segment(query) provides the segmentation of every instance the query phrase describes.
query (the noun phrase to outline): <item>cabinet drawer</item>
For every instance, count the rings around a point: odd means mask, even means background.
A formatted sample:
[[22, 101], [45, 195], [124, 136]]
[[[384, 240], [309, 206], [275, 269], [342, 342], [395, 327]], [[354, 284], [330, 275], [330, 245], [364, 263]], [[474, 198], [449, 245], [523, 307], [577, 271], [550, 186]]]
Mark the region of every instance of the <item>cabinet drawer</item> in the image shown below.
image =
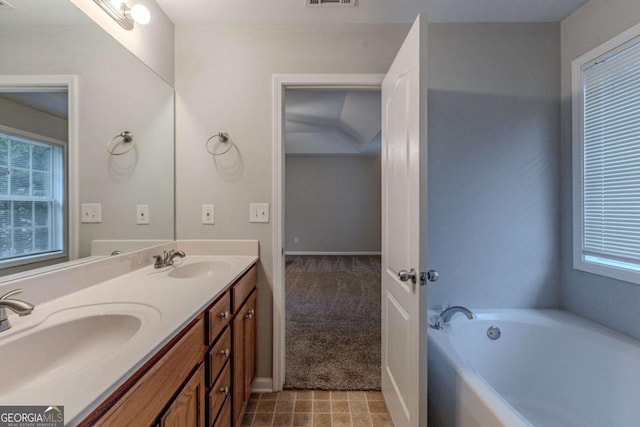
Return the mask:
[[230, 306], [230, 295], [227, 291], [214, 305], [213, 307], [209, 309], [207, 314], [209, 331], [208, 329], [208, 345], [212, 344], [221, 331], [228, 325], [231, 317]]
[[211, 420], [215, 420], [219, 412], [225, 401], [231, 392], [231, 386], [230, 363], [227, 363], [218, 379], [210, 390], [208, 397], [209, 419]]
[[257, 268], [255, 265], [232, 287], [232, 295], [233, 313], [235, 314], [240, 308], [246, 299], [251, 293], [256, 286], [257, 278]]
[[214, 424], [213, 423], [214, 427], [231, 427], [231, 398], [227, 398], [224, 403], [222, 408]]
[[179, 389], [182, 384], [192, 371], [201, 361], [204, 354], [204, 323], [201, 318], [144, 376], [101, 418], [97, 421], [96, 425], [113, 426], [151, 425], [158, 417], [166, 404]]
[[231, 332], [229, 327], [227, 327], [208, 354], [207, 359], [208, 377], [207, 386], [211, 387], [219, 375], [227, 360], [230, 360], [232, 351], [231, 342]]

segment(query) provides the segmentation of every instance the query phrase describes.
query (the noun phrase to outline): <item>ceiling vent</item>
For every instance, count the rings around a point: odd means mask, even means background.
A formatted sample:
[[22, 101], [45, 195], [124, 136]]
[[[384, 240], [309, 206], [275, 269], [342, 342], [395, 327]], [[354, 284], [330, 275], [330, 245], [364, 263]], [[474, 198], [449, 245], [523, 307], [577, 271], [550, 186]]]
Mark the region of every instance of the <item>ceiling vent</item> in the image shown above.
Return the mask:
[[15, 9], [15, 7], [5, 0], [0, 0], [0, 10], [11, 9]]
[[350, 7], [355, 5], [356, 0], [305, 0], [306, 6], [311, 7], [324, 7], [341, 6], [345, 6]]

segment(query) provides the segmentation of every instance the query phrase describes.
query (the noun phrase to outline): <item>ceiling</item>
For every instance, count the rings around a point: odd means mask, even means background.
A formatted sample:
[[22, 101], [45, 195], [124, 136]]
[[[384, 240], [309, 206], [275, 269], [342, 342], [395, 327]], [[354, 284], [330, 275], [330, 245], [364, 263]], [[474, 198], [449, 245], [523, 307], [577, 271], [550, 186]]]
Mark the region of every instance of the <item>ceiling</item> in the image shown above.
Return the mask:
[[62, 119], [68, 119], [68, 95], [66, 89], [38, 90], [27, 92], [0, 92], [0, 98], [8, 100], [28, 107], [41, 112], [49, 114]]
[[356, 7], [337, 7], [332, 5], [320, 7], [307, 7], [304, 0], [156, 0], [173, 22], [179, 25], [190, 24], [270, 24], [281, 25], [359, 23], [404, 23], [413, 22], [418, 13], [428, 13], [430, 22], [556, 22], [562, 20], [587, 1], [585, 0], [356, 0]]
[[285, 98], [285, 151], [287, 155], [314, 155], [371, 156], [378, 155], [380, 151], [381, 111], [381, 96], [379, 90], [307, 90], [287, 90]]

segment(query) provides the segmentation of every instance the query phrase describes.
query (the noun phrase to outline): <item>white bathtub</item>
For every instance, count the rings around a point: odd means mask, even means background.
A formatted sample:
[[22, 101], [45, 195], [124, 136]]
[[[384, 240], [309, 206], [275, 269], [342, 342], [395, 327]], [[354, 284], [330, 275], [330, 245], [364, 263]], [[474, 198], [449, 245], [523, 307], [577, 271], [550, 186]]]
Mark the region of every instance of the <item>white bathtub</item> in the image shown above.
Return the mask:
[[[429, 328], [428, 369], [429, 427], [497, 427], [501, 426], [570, 427], [627, 427], [640, 426], [640, 342], [569, 313], [556, 310], [496, 310], [489, 312], [475, 312], [479, 319], [469, 320], [457, 313], [442, 331]], [[492, 341], [486, 334], [488, 326], [500, 327], [502, 334], [498, 340]]]

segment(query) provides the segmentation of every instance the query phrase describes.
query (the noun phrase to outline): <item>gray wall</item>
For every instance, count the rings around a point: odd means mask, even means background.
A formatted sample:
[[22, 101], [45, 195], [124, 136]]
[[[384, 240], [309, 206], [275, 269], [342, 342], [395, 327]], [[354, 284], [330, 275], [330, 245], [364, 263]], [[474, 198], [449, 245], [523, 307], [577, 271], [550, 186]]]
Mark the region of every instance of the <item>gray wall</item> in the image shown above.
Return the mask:
[[[230, 26], [219, 25], [193, 26], [177, 26], [176, 30], [176, 105], [177, 235], [178, 239], [203, 238], [259, 239], [260, 245], [260, 261], [258, 279], [259, 300], [258, 377], [270, 377], [272, 365], [272, 224], [249, 224], [249, 202], [272, 202], [272, 80], [275, 73], [386, 73], [409, 28], [408, 25]], [[214, 160], [204, 149], [206, 138], [220, 130], [228, 131], [239, 150]], [[216, 224], [208, 227], [200, 223], [202, 203], [215, 203]]]
[[[377, 157], [309, 157], [287, 156], [285, 167], [285, 206], [285, 251], [306, 252], [379, 252], [381, 247], [381, 159]], [[297, 235], [299, 242], [293, 240]]]
[[460, 304], [478, 308], [501, 307], [553, 307], [559, 304], [559, 125], [560, 57], [558, 24], [436, 24], [429, 27], [428, 58], [429, 100], [429, 198], [429, 266], [439, 271], [441, 280], [429, 285], [429, 307], [437, 307], [444, 303]]
[[640, 22], [640, 2], [636, 0], [592, 0], [562, 22], [562, 207], [562, 276], [561, 303], [564, 308], [636, 338], [640, 339], [640, 285], [621, 281], [573, 269], [572, 250], [572, 219], [571, 100], [571, 61], [607, 41]]

